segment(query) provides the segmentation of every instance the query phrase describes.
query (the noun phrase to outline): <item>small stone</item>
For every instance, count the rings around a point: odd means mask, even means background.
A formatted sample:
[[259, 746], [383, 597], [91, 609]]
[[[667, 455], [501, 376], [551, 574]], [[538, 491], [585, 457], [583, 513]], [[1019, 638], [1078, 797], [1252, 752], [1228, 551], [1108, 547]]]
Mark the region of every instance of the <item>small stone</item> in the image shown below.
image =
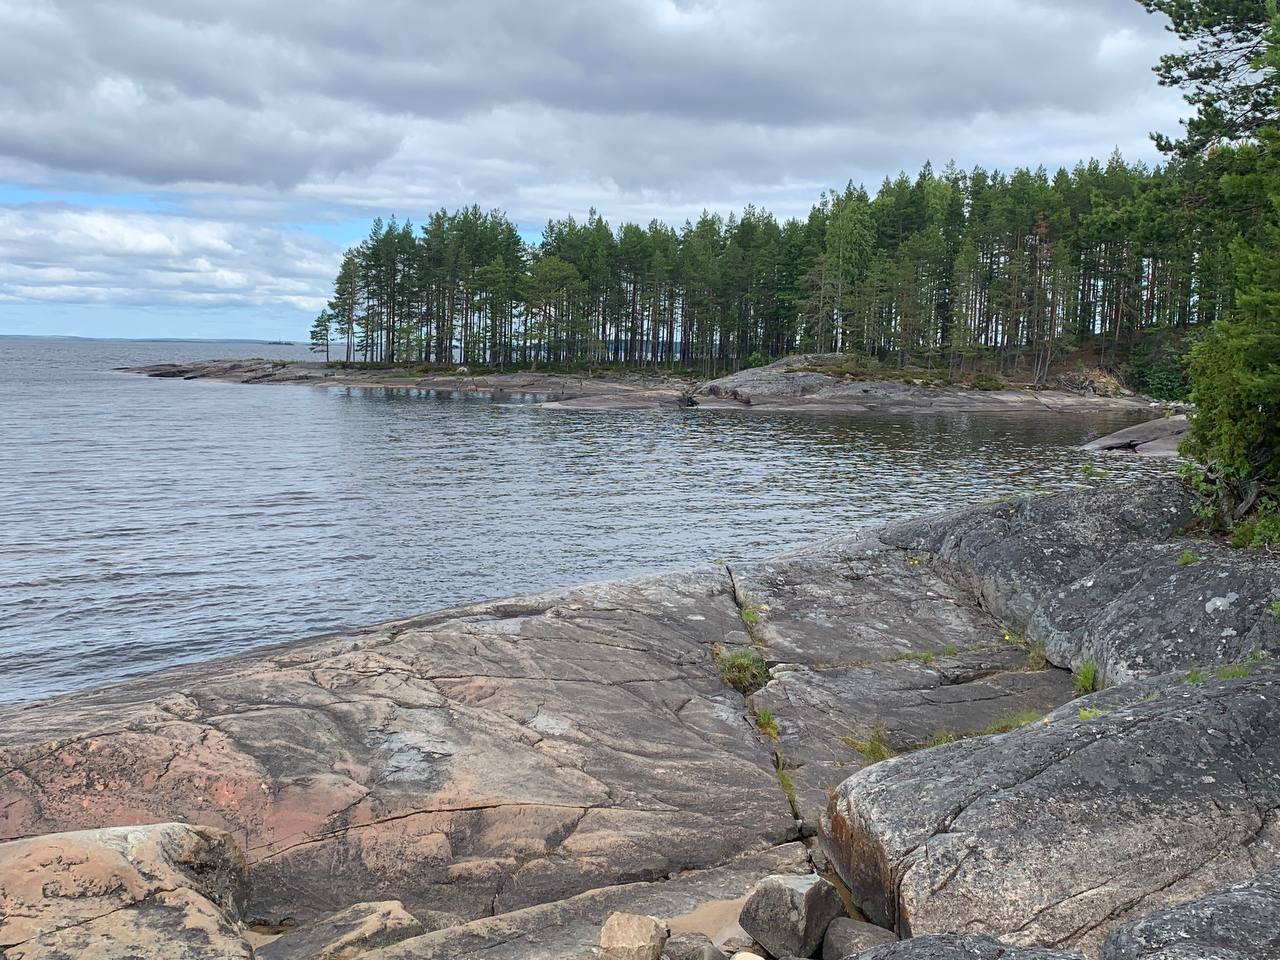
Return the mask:
[[886, 943], [896, 941], [897, 937], [891, 932], [874, 924], [858, 921], [845, 917], [838, 917], [829, 924], [823, 943], [822, 956], [823, 960], [842, 960], [846, 957], [858, 954]]
[[611, 915], [601, 929], [600, 938], [601, 960], [659, 960], [669, 935], [669, 931], [665, 924], [651, 917], [618, 912]]
[[743, 908], [739, 922], [747, 933], [775, 957], [795, 955], [809, 957], [817, 951], [832, 920], [844, 913], [837, 891], [832, 884], [816, 875], [790, 876], [777, 875], [765, 878], [756, 886]]

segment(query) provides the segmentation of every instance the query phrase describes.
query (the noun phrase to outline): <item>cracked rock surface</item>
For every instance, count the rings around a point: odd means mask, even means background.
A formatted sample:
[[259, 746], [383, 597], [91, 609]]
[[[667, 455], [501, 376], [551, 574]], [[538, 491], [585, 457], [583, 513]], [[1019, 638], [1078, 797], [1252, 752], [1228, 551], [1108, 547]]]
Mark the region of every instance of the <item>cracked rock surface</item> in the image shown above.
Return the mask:
[[158, 960], [249, 960], [253, 955], [239, 922], [239, 909], [247, 889], [244, 863], [230, 835], [215, 829], [172, 823], [142, 827], [80, 831], [0, 844], [0, 954], [7, 960], [106, 960], [141, 956]]
[[1053, 712], [1046, 720], [1003, 735], [961, 742], [877, 764], [842, 783], [834, 799], [825, 838], [827, 852], [866, 915], [906, 936], [968, 930], [991, 933], [1014, 945], [1071, 946], [1094, 954], [1104, 935], [1118, 924], [1206, 893], [1280, 863], [1280, 741], [1275, 736], [1280, 687], [1280, 667], [1266, 665], [1242, 679], [1189, 684], [1169, 677], [1116, 688]]
[[1165, 909], [1121, 928], [1107, 938], [1102, 949], [1102, 960], [1266, 960], [1280, 956], [1280, 871], [1270, 871], [1192, 902]]

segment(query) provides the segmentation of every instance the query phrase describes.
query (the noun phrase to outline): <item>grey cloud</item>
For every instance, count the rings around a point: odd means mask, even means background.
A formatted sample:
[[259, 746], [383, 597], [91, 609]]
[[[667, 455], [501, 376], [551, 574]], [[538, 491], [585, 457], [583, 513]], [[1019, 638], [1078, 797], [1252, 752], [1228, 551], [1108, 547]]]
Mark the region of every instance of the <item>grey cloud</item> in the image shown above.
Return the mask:
[[[820, 191], [851, 179], [874, 188], [884, 175], [954, 159], [962, 166], [1065, 165], [1119, 146], [1130, 156], [1153, 156], [1146, 133], [1176, 126], [1178, 95], [1157, 87], [1149, 67], [1173, 40], [1132, 0], [668, 0], [387, 0], [374, 4], [349, 0], [0, 0], [0, 181], [43, 187], [157, 196], [172, 214], [138, 214], [117, 209], [0, 208], [0, 298], [127, 302], [290, 303], [307, 310], [322, 299], [339, 250], [281, 224], [347, 220], [394, 212], [419, 219], [434, 208], [473, 203], [504, 208], [525, 226], [594, 206], [611, 218], [684, 220], [706, 207], [723, 211], [752, 202], [784, 215], [802, 214]], [[116, 239], [149, 236], [151, 245], [95, 252], [94, 229]]]

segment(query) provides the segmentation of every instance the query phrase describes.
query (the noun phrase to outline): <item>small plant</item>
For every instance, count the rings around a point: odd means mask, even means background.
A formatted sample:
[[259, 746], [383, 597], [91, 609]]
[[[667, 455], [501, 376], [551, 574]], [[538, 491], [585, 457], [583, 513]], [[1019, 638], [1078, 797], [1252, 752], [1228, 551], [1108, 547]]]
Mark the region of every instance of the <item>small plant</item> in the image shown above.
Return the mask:
[[792, 768], [781, 753], [775, 753], [774, 766], [776, 777], [794, 813], [797, 809], [795, 784], [790, 772]]
[[1010, 732], [1029, 725], [1043, 718], [1038, 711], [1028, 709], [1007, 714], [981, 731], [977, 736], [987, 736]]
[[986, 392], [1004, 390], [1008, 386], [1005, 382], [997, 377], [984, 373], [979, 373], [974, 375], [971, 381], [973, 388], [977, 390]]
[[918, 662], [927, 665], [933, 664], [936, 659], [937, 655], [935, 651], [925, 651], [923, 652], [910, 652], [902, 654], [895, 659], [900, 662]]
[[1193, 669], [1188, 672], [1187, 676], [1183, 682], [1187, 684], [1203, 684], [1208, 678], [1205, 672], [1198, 669]]
[[922, 744], [919, 749], [927, 749], [952, 743], [965, 739], [962, 735], [947, 729], [943, 729], [936, 732], [926, 741]]
[[954, 645], [948, 644], [944, 646], [943, 651], [944, 655], [949, 656], [955, 656], [959, 653], [959, 649]]
[[1099, 678], [1096, 664], [1091, 661], [1085, 661], [1074, 673], [1074, 683], [1077, 696], [1082, 696], [1094, 692], [1099, 689]]
[[1265, 651], [1260, 649], [1256, 649], [1251, 651], [1247, 658], [1248, 662], [1256, 664], [1266, 662], [1269, 658], [1269, 654]]
[[1195, 553], [1188, 549], [1183, 552], [1179, 557], [1177, 562], [1179, 566], [1184, 567], [1194, 565], [1200, 562], [1200, 558]]
[[1084, 480], [1090, 480], [1106, 476], [1106, 472], [1096, 466], [1094, 462], [1090, 460], [1081, 464], [1081, 475]]
[[1239, 664], [1222, 666], [1217, 672], [1217, 678], [1225, 680], [1231, 680], [1244, 679], [1248, 677], [1252, 674], [1252, 670], [1250, 666]]
[[760, 710], [756, 717], [756, 725], [758, 730], [769, 739], [776, 742], [780, 737], [780, 728], [772, 709], [766, 708]]
[[851, 737], [843, 737], [841, 741], [861, 755], [868, 765], [874, 764], [888, 759], [896, 755], [896, 751], [889, 745], [886, 732], [883, 726], [874, 726], [868, 740], [858, 740]]
[[726, 655], [721, 647], [713, 650], [713, 657], [723, 682], [744, 696], [748, 696], [763, 688], [770, 680], [768, 669], [762, 657], [756, 651], [740, 651]]
[[1032, 671], [1042, 671], [1046, 669], [1049, 663], [1046, 650], [1043, 644], [1035, 644], [1030, 647], [1028, 651], [1028, 664]]
[[1280, 618], [1280, 599], [1279, 599], [1272, 602], [1269, 608], [1271, 614], [1275, 617]]
[[1080, 721], [1090, 722], [1098, 719], [1106, 715], [1107, 711], [1097, 708], [1081, 708], [1078, 713]]

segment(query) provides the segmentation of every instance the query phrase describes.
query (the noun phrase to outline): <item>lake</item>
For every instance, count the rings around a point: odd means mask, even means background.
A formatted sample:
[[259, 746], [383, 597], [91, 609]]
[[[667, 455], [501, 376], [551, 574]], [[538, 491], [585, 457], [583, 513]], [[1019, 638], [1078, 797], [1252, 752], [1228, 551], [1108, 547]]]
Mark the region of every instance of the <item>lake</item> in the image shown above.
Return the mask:
[[[306, 348], [237, 344], [0, 340], [0, 701], [36, 698], [332, 630], [391, 619], [452, 604], [646, 572], [760, 557], [890, 519], [1016, 493], [1079, 486], [1088, 456], [1074, 446], [1132, 421], [1123, 417], [1021, 416], [812, 417], [676, 410], [602, 413], [549, 410], [533, 404], [392, 390], [240, 385], [162, 380], [111, 372], [111, 367], [221, 357], [306, 357]], [[1103, 462], [1106, 483], [1172, 470], [1167, 462], [1115, 458]]]

